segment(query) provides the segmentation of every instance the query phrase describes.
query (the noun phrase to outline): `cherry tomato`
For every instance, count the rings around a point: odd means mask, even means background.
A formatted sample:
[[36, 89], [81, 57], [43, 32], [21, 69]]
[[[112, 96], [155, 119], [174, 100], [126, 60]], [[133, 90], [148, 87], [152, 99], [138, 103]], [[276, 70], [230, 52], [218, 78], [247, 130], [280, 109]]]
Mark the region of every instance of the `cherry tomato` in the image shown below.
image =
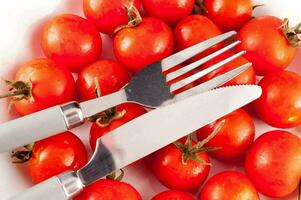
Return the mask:
[[21, 96], [16, 96], [12, 98], [16, 110], [21, 116], [25, 115], [42, 110], [55, 105], [64, 103], [75, 99], [75, 85], [74, 80], [71, 73], [65, 67], [57, 65], [52, 61], [48, 59], [35, 59], [24, 64], [18, 69], [14, 78], [15, 81], [8, 85], [16, 92], [21, 92]]
[[193, 0], [146, 0], [142, 0], [142, 4], [145, 11], [147, 15], [161, 19], [170, 25], [175, 25], [178, 21], [187, 16], [191, 13], [193, 8], [194, 8], [195, 1]]
[[[222, 33], [219, 29], [211, 20], [204, 16], [198, 15], [191, 15], [182, 19], [176, 26], [174, 31], [175, 43], [176, 50], [179, 51], [196, 44], [218, 35]], [[195, 61], [213, 52], [214, 52], [223, 46], [223, 43], [220, 43], [216, 45], [201, 53], [194, 57], [191, 61]]]
[[129, 28], [125, 28], [119, 31], [114, 38], [113, 47], [114, 52], [116, 59], [130, 70], [134, 72], [137, 72], [146, 66], [157, 61], [159, 61], [171, 54], [173, 51], [173, 36], [171, 31], [167, 24], [160, 20], [155, 18], [147, 17], [149, 18], [144, 18], [140, 24], [134, 27]]
[[98, 138], [102, 136], [124, 124], [143, 114], [147, 112], [146, 111], [142, 106], [132, 103], [127, 103], [119, 105], [116, 108], [116, 112], [119, 113], [125, 112], [122, 116], [112, 120], [109, 124], [103, 127], [98, 126], [96, 123], [93, 123], [90, 130], [90, 144], [93, 150], [95, 149], [96, 142]]
[[190, 194], [185, 192], [174, 190], [168, 190], [170, 191], [165, 191], [158, 194], [151, 199], [153, 200], [194, 200], [193, 196]]
[[253, 8], [252, 1], [250, 0], [204, 0], [203, 3], [206, 9], [205, 16], [209, 17], [223, 32], [234, 30], [238, 30], [246, 23], [251, 19]]
[[225, 171], [215, 175], [209, 179], [202, 189], [199, 196], [199, 200], [260, 200], [256, 189], [248, 178], [244, 175], [239, 172], [231, 171]]
[[[239, 57], [224, 65], [218, 69], [212, 72], [200, 79], [201, 82], [204, 82], [214, 78], [232, 70], [240, 66], [249, 62], [249, 61], [242, 57]], [[252, 66], [234, 78], [223, 85], [224, 86], [232, 85], [247, 84], [255, 84], [256, 78], [254, 69]], [[210, 67], [215, 64], [235, 54], [233, 53], [227, 52], [220, 55], [205, 63], [199, 70], [203, 70]]]
[[49, 21], [46, 25], [43, 30], [42, 37], [42, 48], [46, 56], [51, 59], [58, 63], [68, 67], [72, 72], [79, 72], [85, 65], [89, 64], [98, 59], [100, 55], [102, 46], [102, 41], [100, 35], [92, 23], [78, 16], [71, 14], [64, 14], [55, 17]]
[[220, 147], [221, 149], [209, 152], [208, 153], [212, 156], [219, 159], [224, 160], [231, 160], [239, 157], [243, 155], [253, 142], [255, 134], [255, 128], [254, 123], [252, 119], [247, 112], [241, 109], [235, 111], [198, 130], [197, 133], [198, 140], [202, 140], [209, 136], [217, 127], [216, 126], [223, 120], [225, 120], [224, 124], [219, 131], [209, 142], [204, 145], [210, 147]]
[[[127, 9], [131, 8], [131, 4], [132, 0], [109, 0], [111, 1], [103, 0], [84, 0], [83, 3], [83, 7], [85, 15], [87, 19], [93, 22], [100, 32], [107, 34], [113, 34], [114, 30], [118, 27], [122, 25], [126, 25], [128, 22], [127, 13]], [[140, 0], [133, 0], [133, 4], [138, 10], [140, 7]]]
[[88, 100], [97, 97], [96, 92], [97, 85], [96, 87], [95, 81], [97, 81], [99, 86], [100, 94], [102, 96], [115, 92], [119, 90], [130, 81], [130, 75], [126, 68], [114, 61], [110, 60], [100, 60], [92, 64], [87, 66], [79, 73], [78, 78], [76, 84], [79, 94], [81, 100]]
[[262, 94], [260, 98], [256, 100], [254, 104], [255, 110], [260, 118], [270, 125], [275, 127], [282, 128], [286, 128], [295, 127], [301, 124], [301, 109], [300, 105], [301, 93], [301, 77], [297, 74], [292, 72], [284, 71], [283, 72], [273, 73], [266, 76], [258, 83], [262, 88]]
[[126, 183], [114, 180], [104, 179], [100, 180], [99, 180], [92, 184], [84, 188], [84, 189], [79, 195], [74, 198], [74, 200], [142, 200], [141, 196], [135, 188], [130, 185]]
[[258, 191], [267, 196], [280, 198], [288, 195], [294, 191], [298, 187], [301, 176], [301, 139], [287, 131], [276, 130], [268, 132], [262, 135], [255, 141], [246, 157], [245, 164], [245, 169], [248, 176], [258, 190]]
[[29, 161], [29, 172], [32, 179], [34, 183], [37, 183], [59, 174], [68, 170], [77, 171], [87, 163], [88, 159], [88, 155], [84, 145], [78, 137], [70, 132], [66, 132], [42, 140], [35, 143], [34, 146], [31, 159]]
[[237, 50], [245, 50], [248, 52], [243, 56], [252, 62], [257, 75], [265, 75], [272, 72], [280, 71], [288, 67], [288, 66], [292, 61], [295, 56], [296, 52], [296, 48], [291, 46], [281, 28], [283, 22], [276, 17], [270, 16], [262, 16], [254, 19], [249, 22], [243, 26], [241, 30], [238, 32], [237, 39], [243, 42], [237, 46]]

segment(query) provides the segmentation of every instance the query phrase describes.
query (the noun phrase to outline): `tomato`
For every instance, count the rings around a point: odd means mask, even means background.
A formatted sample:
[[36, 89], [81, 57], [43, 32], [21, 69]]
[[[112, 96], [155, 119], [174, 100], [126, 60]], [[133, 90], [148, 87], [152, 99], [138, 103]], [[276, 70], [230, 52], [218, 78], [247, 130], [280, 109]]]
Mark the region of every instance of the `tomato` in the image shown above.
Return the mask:
[[243, 42], [237, 46], [237, 50], [245, 50], [248, 52], [243, 56], [252, 62], [257, 75], [265, 75], [272, 72], [280, 71], [288, 67], [288, 66], [292, 61], [295, 56], [296, 52], [296, 48], [291, 46], [284, 33], [281, 27], [284, 22], [276, 17], [272, 16], [263, 16], [253, 19], [242, 27], [242, 29], [238, 32], [237, 39]]
[[284, 71], [283, 72], [273, 73], [266, 76], [258, 83], [262, 88], [262, 94], [260, 98], [254, 102], [255, 110], [259, 117], [267, 123], [272, 126], [280, 128], [286, 128], [295, 127], [301, 124], [301, 108], [300, 104], [301, 94], [301, 77], [297, 74], [292, 72]]
[[115, 92], [119, 90], [130, 81], [130, 75], [126, 68], [114, 61], [110, 60], [100, 60], [92, 64], [87, 66], [79, 73], [78, 78], [76, 84], [79, 94], [81, 100], [88, 100], [97, 97], [96, 92], [96, 88], [95, 81], [97, 80], [99, 87], [101, 97], [102, 96]]
[[[84, 0], [83, 3], [83, 7], [85, 15], [87, 19], [94, 23], [100, 32], [107, 34], [113, 34], [114, 30], [118, 27], [122, 25], [126, 25], [128, 22], [127, 13], [127, 9], [131, 8], [131, 4], [132, 0], [109, 0], [111, 1], [103, 0]], [[133, 0], [133, 4], [138, 10], [140, 7], [140, 0]]]
[[113, 48], [116, 59], [130, 70], [134, 72], [137, 72], [148, 65], [157, 61], [159, 61], [171, 54], [173, 51], [173, 36], [171, 31], [167, 24], [160, 20], [155, 18], [147, 17], [149, 18], [144, 18], [140, 24], [134, 27], [129, 28], [125, 28], [119, 31], [116, 35], [113, 42]]
[[258, 190], [258, 191], [267, 196], [274, 197], [283, 197], [288, 195], [294, 191], [298, 187], [301, 176], [301, 139], [287, 131], [276, 130], [265, 133], [256, 139], [246, 157], [245, 164], [245, 171]]
[[52, 61], [48, 59], [36, 59], [28, 62], [22, 65], [17, 71], [14, 77], [14, 81], [12, 81], [7, 85], [12, 89], [8, 92], [8, 96], [12, 96], [12, 101], [17, 113], [23, 116], [28, 114], [42, 110], [55, 105], [64, 103], [75, 99], [75, 85], [74, 80], [71, 73], [64, 67], [56, 64]]
[[155, 17], [161, 19], [170, 25], [174, 25], [183, 18], [189, 15], [192, 11], [193, 10], [195, 1], [193, 0], [146, 0], [142, 0], [142, 4], [145, 12], [149, 16]]
[[[175, 44], [176, 51], [179, 51], [196, 44], [218, 35], [222, 33], [221, 32], [220, 30], [211, 20], [206, 17], [199, 15], [191, 15], [182, 19], [176, 26], [174, 30]], [[201, 53], [194, 57], [191, 61], [195, 61], [209, 54], [214, 52], [223, 46], [223, 43], [220, 43], [216, 45]]]
[[102, 46], [102, 41], [100, 35], [92, 23], [78, 16], [71, 14], [65, 14], [54, 17], [50, 20], [46, 25], [43, 30], [42, 37], [42, 48], [45, 55], [49, 58], [62, 65], [66, 66], [73, 72], [79, 72], [85, 65], [89, 64], [98, 59], [100, 55]]
[[116, 109], [117, 115], [123, 112], [122, 116], [118, 117], [109, 122], [106, 126], [102, 127], [95, 123], [92, 124], [90, 131], [90, 144], [93, 150], [95, 149], [96, 142], [98, 138], [106, 134], [120, 126], [126, 123], [143, 114], [147, 111], [141, 106], [137, 104], [131, 103], [126, 103], [116, 106]]
[[244, 175], [239, 172], [231, 171], [225, 171], [215, 175], [209, 179], [202, 189], [199, 196], [199, 200], [260, 200], [256, 189], [248, 178]]
[[153, 200], [194, 200], [193, 196], [190, 194], [185, 192], [173, 190], [167, 190], [169, 191], [165, 191], [158, 194], [151, 199]]
[[[197, 161], [189, 157], [185, 164], [183, 161], [183, 155], [187, 156], [192, 152], [185, 152], [173, 144], [170, 144], [165, 147], [159, 150], [152, 155], [150, 159], [151, 167], [153, 173], [158, 180], [165, 186], [171, 189], [185, 191], [196, 191], [205, 180], [209, 173], [210, 167], [209, 163], [210, 163], [207, 153], [205, 152], [196, 153], [195, 156], [204, 162]], [[192, 141], [192, 146], [196, 146], [196, 142]], [[179, 143], [183, 143], [182, 139]]]
[[224, 160], [231, 160], [239, 157], [243, 155], [253, 142], [255, 134], [255, 128], [254, 123], [252, 119], [247, 112], [241, 109], [235, 111], [198, 130], [197, 133], [198, 140], [202, 140], [209, 136], [217, 127], [220, 122], [224, 120], [225, 122], [219, 131], [209, 142], [204, 145], [210, 147], [220, 147], [221, 149], [209, 152], [208, 153], [212, 156], [219, 159]]
[[224, 32], [234, 30], [238, 30], [246, 23], [251, 19], [253, 8], [252, 1], [250, 0], [204, 0], [203, 3], [204, 7], [206, 8], [206, 12], [203, 13], [209, 18]]
[[114, 180], [104, 179], [100, 180], [99, 180], [92, 184], [84, 188], [84, 189], [79, 195], [74, 198], [74, 200], [142, 200], [141, 196], [135, 188], [130, 185], [126, 183]]
[[[236, 68], [249, 62], [248, 60], [247, 60], [243, 57], [239, 57], [215, 70], [207, 75], [200, 79], [200, 82], [204, 82], [214, 78], [232, 70]], [[232, 85], [247, 84], [255, 84], [256, 78], [255, 72], [253, 67], [252, 66], [240, 74], [223, 85], [224, 86]], [[227, 52], [218, 56], [207, 62], [203, 65], [197, 71], [206, 69], [219, 62], [235, 54], [233, 53]]]
[[28, 165], [29, 173], [34, 183], [37, 183], [64, 172], [70, 170], [77, 171], [87, 163], [88, 159], [88, 155], [84, 145], [78, 137], [70, 132], [66, 132], [42, 140], [35, 143], [30, 160]]

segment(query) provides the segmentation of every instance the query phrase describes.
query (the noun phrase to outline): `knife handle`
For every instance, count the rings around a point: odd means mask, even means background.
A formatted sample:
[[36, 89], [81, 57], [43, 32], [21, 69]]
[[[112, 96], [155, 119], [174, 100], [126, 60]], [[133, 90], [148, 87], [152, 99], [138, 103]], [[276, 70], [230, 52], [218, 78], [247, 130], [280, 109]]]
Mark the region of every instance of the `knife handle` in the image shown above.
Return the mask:
[[62, 200], [66, 200], [70, 199], [80, 192], [83, 188], [83, 186], [80, 180], [74, 171], [70, 171], [62, 174], [58, 176], [53, 177], [42, 182], [20, 193], [15, 196], [10, 198], [9, 200]]
[[77, 126], [83, 123], [84, 121], [83, 115], [79, 105], [77, 102], [69, 102], [69, 103], [52, 107], [17, 119], [0, 124], [0, 153], [11, 150], [24, 145], [33, 143], [34, 142], [65, 131], [72, 128]]

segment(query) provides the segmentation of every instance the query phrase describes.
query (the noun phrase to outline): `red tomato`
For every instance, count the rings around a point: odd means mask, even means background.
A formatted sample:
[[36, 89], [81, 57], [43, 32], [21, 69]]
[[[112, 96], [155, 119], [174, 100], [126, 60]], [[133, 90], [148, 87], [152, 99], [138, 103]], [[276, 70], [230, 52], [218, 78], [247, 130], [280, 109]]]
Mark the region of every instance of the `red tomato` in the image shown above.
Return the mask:
[[246, 23], [251, 19], [253, 8], [252, 1], [250, 0], [204, 0], [203, 3], [206, 9], [205, 16], [206, 16], [212, 20], [219, 28], [225, 32], [228, 31], [234, 30], [238, 30]]
[[158, 194], [151, 199], [153, 200], [194, 200], [193, 196], [190, 194], [185, 192], [173, 190], [168, 190], [170, 191], [165, 191]]
[[[228, 63], [216, 70], [212, 72], [200, 79], [201, 82], [204, 82], [214, 78], [232, 70], [240, 66], [249, 62], [249, 61], [242, 57], [239, 57], [234, 60]], [[245, 84], [255, 84], [256, 78], [255, 72], [253, 67], [251, 66], [245, 71], [240, 74], [223, 85], [224, 86], [232, 85]], [[215, 64], [233, 55], [234, 55], [234, 53], [226, 52], [207, 62], [199, 69], [203, 70], [210, 67]]]
[[187, 16], [191, 13], [193, 8], [194, 8], [195, 1], [193, 0], [146, 0], [142, 0], [142, 4], [145, 11], [147, 15], [161, 19], [170, 25], [175, 25], [178, 21]]
[[301, 176], [301, 139], [287, 131], [276, 130], [268, 132], [260, 136], [253, 144], [247, 155], [245, 162], [245, 169], [247, 174], [258, 190], [260, 192], [265, 195], [272, 197], [283, 197], [288, 195], [294, 191], [298, 187]]
[[214, 176], [210, 178], [204, 186], [199, 196], [199, 200], [260, 200], [256, 189], [248, 178], [244, 175], [239, 172], [231, 171], [225, 171], [220, 173], [219, 173]]
[[[130, 9], [132, 0], [109, 0], [111, 1], [103, 0], [84, 0], [83, 3], [83, 7], [85, 15], [87, 19], [92, 21], [98, 29], [101, 32], [107, 34], [113, 34], [114, 30], [118, 27], [122, 25], [126, 25], [128, 22], [127, 13], [126, 9]], [[140, 0], [133, 0], [133, 4], [138, 10], [140, 7]]]
[[78, 137], [70, 132], [66, 132], [42, 140], [35, 143], [34, 146], [31, 159], [29, 161], [29, 172], [32, 179], [34, 183], [37, 183], [59, 174], [68, 170], [72, 170], [74, 171], [78, 170], [86, 164], [88, 160], [88, 155], [84, 145]]
[[68, 67], [72, 72], [79, 72], [85, 65], [89, 64], [98, 59], [100, 55], [102, 46], [102, 41], [100, 35], [94, 26], [88, 21], [78, 16], [71, 14], [63, 14], [55, 17], [49, 21], [46, 25], [43, 30], [42, 37], [42, 48], [46, 56], [51, 59], [58, 63]]
[[126, 68], [114, 61], [110, 60], [100, 60], [87, 66], [79, 73], [78, 78], [76, 84], [79, 94], [81, 100], [88, 100], [97, 97], [96, 90], [95, 79], [99, 80], [98, 81], [100, 92], [102, 96], [115, 92], [119, 90], [130, 81], [130, 75]]
[[135, 72], [139, 71], [146, 66], [157, 61], [159, 61], [169, 55], [173, 52], [173, 36], [171, 31], [167, 24], [160, 20], [155, 18], [147, 17], [149, 18], [144, 18], [140, 24], [134, 27], [130, 28], [125, 28], [119, 31], [116, 35], [114, 39], [113, 49], [116, 58], [131, 71]]
[[286, 68], [292, 61], [295, 56], [296, 52], [296, 48], [291, 46], [281, 28], [283, 22], [276, 17], [270, 16], [263, 16], [255, 18], [242, 27], [237, 36], [238, 41], [239, 40], [243, 42], [237, 46], [237, 50], [245, 50], [248, 52], [243, 56], [252, 62], [257, 75], [265, 75], [269, 73], [282, 70]]
[[142, 200], [142, 198], [138, 191], [130, 185], [126, 183], [118, 181], [112, 180], [106, 179], [108, 180], [102, 179], [84, 188], [84, 189], [79, 195], [74, 198], [74, 200]]
[[300, 104], [301, 94], [301, 77], [297, 74], [292, 72], [284, 71], [283, 72], [273, 73], [266, 76], [258, 83], [262, 88], [262, 94], [260, 98], [256, 100], [254, 104], [255, 110], [260, 118], [270, 125], [275, 127], [282, 128], [286, 128], [295, 127], [301, 124], [301, 108]]
[[219, 159], [224, 160], [231, 160], [239, 157], [243, 155], [253, 142], [255, 134], [255, 128], [254, 123], [252, 119], [247, 112], [241, 109], [239, 109], [229, 114], [202, 128], [197, 131], [197, 136], [199, 140], [203, 140], [209, 136], [217, 127], [223, 119], [225, 122], [218, 133], [207, 143], [206, 142], [205, 146], [210, 147], [221, 147], [221, 149], [209, 152], [208, 153], [212, 156]]
[[[42, 110], [55, 105], [64, 103], [75, 99], [75, 85], [74, 80], [71, 73], [63, 66], [59, 66], [52, 61], [48, 59], [36, 59], [26, 63], [19, 68], [16, 73], [14, 80], [23, 82], [24, 83], [30, 83], [25, 89], [24, 93], [24, 97], [20, 100], [14, 99], [19, 96], [13, 97], [14, 106], [17, 112], [21, 115], [25, 115]], [[19, 91], [16, 87], [13, 91]], [[31, 92], [32, 98], [29, 97]]]
[[125, 111], [125, 113], [121, 118], [111, 121], [107, 126], [103, 127], [98, 126], [96, 123], [93, 123], [90, 130], [90, 144], [93, 150], [95, 149], [96, 142], [98, 138], [104, 135], [118, 127], [126, 123], [143, 114], [147, 112], [146, 111], [142, 106], [132, 103], [127, 103], [119, 105], [116, 107], [116, 111], [119, 112]]
[[[176, 26], [174, 32], [176, 50], [179, 51], [196, 44], [218, 35], [222, 33], [221, 32], [217, 26], [209, 19], [206, 17], [199, 15], [191, 15], [182, 19]], [[201, 53], [194, 57], [191, 61], [195, 61], [217, 50], [223, 46], [223, 42], [216, 45]]]

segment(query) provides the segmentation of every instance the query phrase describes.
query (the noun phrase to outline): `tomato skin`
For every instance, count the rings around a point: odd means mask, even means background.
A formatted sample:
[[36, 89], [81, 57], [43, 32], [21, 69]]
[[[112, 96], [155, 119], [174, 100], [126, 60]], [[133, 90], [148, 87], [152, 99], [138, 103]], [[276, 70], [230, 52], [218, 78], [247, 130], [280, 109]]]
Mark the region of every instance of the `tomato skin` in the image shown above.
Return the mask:
[[251, 19], [253, 8], [252, 1], [250, 0], [204, 0], [204, 2], [203, 3], [207, 10], [207, 12], [204, 12], [206, 16], [212, 20], [223, 32], [225, 32], [233, 30], [238, 30], [246, 23]]
[[254, 184], [258, 190], [258, 191], [267, 196], [272, 197], [283, 197], [288, 195], [294, 191], [298, 186], [301, 176], [301, 139], [287, 131], [276, 130], [265, 133], [256, 139], [246, 157], [245, 164], [245, 170], [247, 175]]
[[237, 35], [238, 40], [243, 42], [237, 46], [237, 50], [245, 50], [248, 52], [243, 56], [252, 62], [257, 75], [263, 76], [269, 73], [281, 71], [289, 66], [295, 56], [296, 52], [296, 48], [292, 47], [289, 43], [284, 34], [281, 28], [282, 20], [273, 16], [262, 16], [254, 19], [244, 25]]
[[211, 156], [225, 161], [230, 161], [233, 159], [243, 156], [247, 150], [253, 142], [255, 135], [255, 128], [253, 120], [247, 112], [241, 109], [235, 111], [198, 130], [197, 133], [198, 140], [202, 141], [212, 133], [216, 129], [218, 124], [223, 120], [225, 120], [225, 122], [218, 133], [207, 143], [206, 142], [205, 146], [210, 147], [221, 147], [221, 149], [209, 152], [207, 153]]
[[248, 178], [244, 175], [239, 172], [231, 171], [225, 171], [215, 175], [209, 179], [202, 189], [198, 199], [201, 200], [260, 200], [256, 189]]
[[[191, 15], [182, 19], [176, 26], [174, 30], [175, 46], [176, 51], [179, 51], [201, 42], [218, 35], [222, 33], [218, 27], [208, 18], [204, 16], [198, 15]], [[215, 45], [207, 50], [199, 54], [191, 59], [191, 62], [194, 61], [198, 60], [203, 57], [218, 50], [219, 49], [223, 46], [223, 43], [218, 43], [220, 44]]]
[[113, 42], [113, 48], [116, 59], [122, 64], [128, 68], [131, 72], [137, 72], [148, 65], [160, 60], [170, 55], [173, 51], [173, 36], [170, 28], [164, 22], [160, 20], [155, 18], [148, 17], [144, 18], [140, 24], [134, 27], [130, 28], [125, 28], [119, 31], [116, 35]]
[[184, 192], [175, 190], [167, 190], [169, 191], [165, 191], [158, 194], [151, 199], [153, 200], [194, 200], [193, 196], [189, 193]]
[[84, 189], [79, 195], [74, 198], [74, 200], [142, 200], [141, 196], [135, 188], [128, 184], [123, 182], [113, 180], [105, 179], [101, 179], [90, 185], [84, 188]]
[[194, 0], [146, 0], [142, 0], [142, 4], [145, 11], [148, 16], [150, 16], [158, 18], [164, 21], [168, 24], [171, 25], [175, 25], [178, 21], [187, 16], [191, 13], [194, 7]]
[[275, 127], [282, 128], [288, 128], [295, 127], [301, 124], [301, 108], [299, 104], [301, 97], [301, 77], [297, 74], [293, 72], [284, 71], [281, 72], [270, 74], [264, 77], [259, 83], [262, 88], [262, 94], [260, 98], [254, 102], [254, 107], [256, 112], [260, 118], [270, 125]]
[[79, 73], [78, 78], [76, 84], [79, 94], [79, 96], [82, 101], [92, 99], [97, 97], [95, 91], [96, 86], [95, 83], [95, 78], [97, 78], [100, 89], [100, 92], [102, 96], [115, 92], [119, 90], [130, 81], [130, 75], [126, 68], [121, 65], [117, 62], [110, 60], [99, 60], [87, 66]]
[[28, 62], [24, 64], [17, 70], [14, 80], [29, 82], [29, 80], [32, 84], [32, 88], [31, 90], [34, 100], [33, 104], [29, 99], [23, 99], [19, 101], [14, 101], [14, 106], [18, 114], [24, 116], [47, 108], [53, 106], [67, 102], [75, 99], [75, 83], [71, 73], [65, 67], [57, 65], [52, 61], [48, 59], [36, 59]]
[[93, 62], [99, 57], [101, 52], [102, 44], [101, 36], [93, 25], [93, 24], [81, 17], [71, 14], [65, 14], [54, 17], [50, 20], [45, 26], [43, 30], [42, 37], [42, 48], [46, 56], [51, 59], [58, 63], [67, 67], [73, 72], [79, 72], [84, 66]]
[[66, 132], [41, 140], [35, 143], [34, 146], [31, 159], [29, 161], [28, 165], [29, 173], [34, 183], [38, 183], [43, 181], [51, 177], [59, 174], [68, 170], [77, 171], [87, 163], [88, 159], [88, 155], [84, 145], [78, 137], [70, 132]]
[[116, 106], [116, 112], [120, 112], [124, 110], [126, 111], [125, 115], [119, 119], [111, 121], [109, 125], [105, 127], [100, 127], [95, 123], [93, 123], [90, 129], [90, 144], [92, 149], [94, 150], [95, 148], [97, 139], [122, 125], [132, 120], [145, 113], [146, 113], [146, 110], [141, 106], [137, 104], [131, 103], [126, 103]]

